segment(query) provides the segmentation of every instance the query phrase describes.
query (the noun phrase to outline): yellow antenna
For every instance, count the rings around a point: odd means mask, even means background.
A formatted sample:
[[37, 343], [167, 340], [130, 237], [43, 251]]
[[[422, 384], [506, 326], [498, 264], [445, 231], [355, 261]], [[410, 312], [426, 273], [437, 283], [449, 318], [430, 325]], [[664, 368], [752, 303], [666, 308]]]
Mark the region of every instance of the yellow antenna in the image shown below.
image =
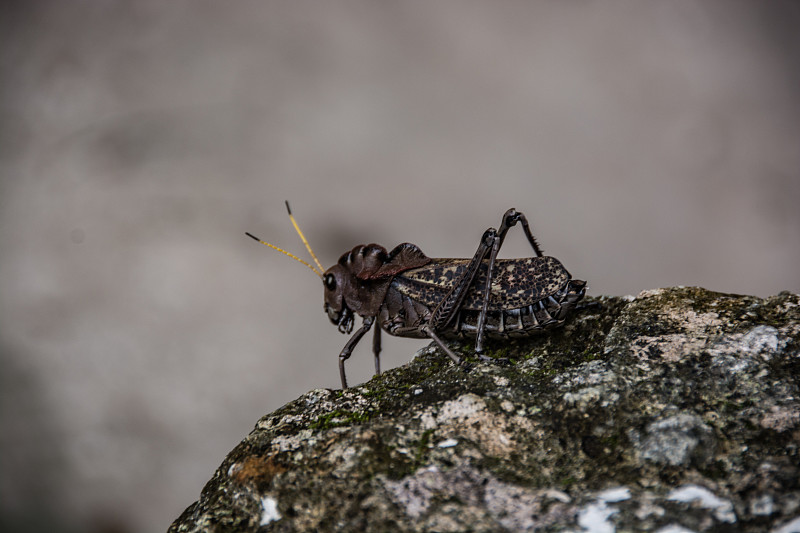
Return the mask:
[[316, 257], [307, 241], [296, 222], [289, 207], [288, 201], [286, 201], [286, 205], [290, 219], [294, 227], [301, 238], [304, 244], [319, 268], [319, 271], [315, 267], [291, 253], [280, 248], [274, 245], [264, 241], [253, 235], [248, 232], [245, 233], [248, 236], [262, 244], [280, 252], [305, 265], [321, 278], [323, 277], [324, 270], [318, 259]]
[[285, 202], [290, 219], [294, 227], [311, 256], [314, 260], [321, 273], [325, 270], [322, 266], [312, 250], [309, 244], [301, 231], [292, 214], [288, 201]]
[[312, 270], [316, 274], [322, 278], [322, 274], [310, 264], [294, 255], [276, 246], [261, 240], [257, 237], [253, 235], [246, 231], [246, 235], [257, 241], [262, 244], [280, 252], [299, 262], [303, 264]]

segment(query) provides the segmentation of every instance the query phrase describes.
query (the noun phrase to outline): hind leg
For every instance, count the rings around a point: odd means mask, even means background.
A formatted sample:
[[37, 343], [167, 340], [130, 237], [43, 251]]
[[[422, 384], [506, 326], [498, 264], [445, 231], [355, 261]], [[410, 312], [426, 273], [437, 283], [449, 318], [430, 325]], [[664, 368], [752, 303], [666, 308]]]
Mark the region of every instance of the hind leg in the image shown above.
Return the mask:
[[476, 352], [480, 354], [483, 350], [486, 318], [488, 311], [489, 298], [491, 291], [491, 287], [494, 277], [494, 272], [496, 257], [509, 229], [514, 226], [519, 222], [522, 226], [528, 240], [537, 256], [538, 257], [542, 256], [542, 251], [532, 234], [526, 218], [523, 214], [512, 208], [504, 213], [500, 227], [493, 236], [491, 247], [489, 254], [489, 260], [482, 307], [478, 320], [475, 348]]

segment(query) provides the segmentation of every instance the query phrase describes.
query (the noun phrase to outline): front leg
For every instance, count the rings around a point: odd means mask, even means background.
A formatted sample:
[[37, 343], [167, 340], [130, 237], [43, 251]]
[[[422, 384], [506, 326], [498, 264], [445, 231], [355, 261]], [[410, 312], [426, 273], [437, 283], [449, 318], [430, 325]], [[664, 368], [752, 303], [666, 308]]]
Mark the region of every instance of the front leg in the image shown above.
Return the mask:
[[365, 317], [362, 325], [348, 341], [339, 355], [339, 366], [342, 389], [348, 389], [346, 378], [344, 364], [347, 359], [351, 356], [353, 350], [356, 345], [373, 324], [374, 320], [374, 317]]

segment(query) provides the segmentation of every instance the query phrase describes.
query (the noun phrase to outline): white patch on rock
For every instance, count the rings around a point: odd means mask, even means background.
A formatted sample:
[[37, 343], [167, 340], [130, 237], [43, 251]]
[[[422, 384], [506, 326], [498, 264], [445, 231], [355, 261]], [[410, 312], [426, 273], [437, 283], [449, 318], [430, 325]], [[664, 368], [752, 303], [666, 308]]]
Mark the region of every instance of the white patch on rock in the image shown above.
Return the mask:
[[750, 504], [750, 512], [756, 516], [770, 516], [775, 510], [773, 498], [769, 494], [765, 494], [760, 497], [753, 500]]
[[258, 427], [264, 429], [268, 429], [273, 428], [280, 427], [284, 425], [290, 425], [297, 424], [302, 425], [305, 421], [304, 415], [286, 415], [282, 417], [275, 423], [274, 417], [270, 417], [268, 420], [263, 422], [259, 421]]
[[446, 423], [452, 421], [466, 419], [486, 409], [486, 405], [483, 399], [473, 393], [469, 393], [461, 396], [456, 399], [445, 402], [442, 406], [436, 418], [439, 423]]
[[641, 299], [658, 296], [666, 292], [667, 289], [659, 288], [657, 289], [652, 289], [641, 291], [636, 297], [636, 299]]
[[694, 531], [677, 524], [671, 524], [657, 530], [655, 533], [695, 533]]
[[597, 385], [615, 382], [616, 375], [605, 361], [596, 360], [581, 364], [576, 370], [566, 373], [558, 375], [553, 378], [553, 383], [569, 387], [573, 387], [585, 385]]
[[605, 490], [598, 494], [597, 498], [602, 501], [606, 503], [614, 503], [618, 502], [625, 501], [631, 498], [631, 494], [629, 488], [623, 486]]
[[494, 376], [493, 380], [496, 386], [501, 387], [505, 387], [509, 385], [509, 379], [505, 377], [501, 376]]
[[535, 491], [507, 484], [491, 477], [486, 484], [483, 494], [483, 501], [490, 514], [508, 531], [537, 531], [552, 525], [571, 513], [571, 507], [566, 504], [570, 501], [569, 496], [558, 490], [548, 489]]
[[745, 334], [740, 333], [727, 335], [717, 340], [713, 345], [708, 348], [708, 353], [711, 357], [712, 367], [727, 380], [736, 380], [741, 378], [742, 372], [747, 371], [753, 373], [761, 366], [761, 362], [768, 362], [775, 356], [781, 353], [791, 339], [780, 334], [774, 327], [761, 325], [753, 328]]
[[436, 494], [447, 487], [440, 470], [434, 465], [419, 469], [416, 473], [398, 481], [385, 481], [385, 485], [396, 504], [403, 508], [409, 517], [416, 520], [428, 511]]
[[713, 431], [697, 415], [682, 413], [650, 423], [647, 427], [647, 436], [641, 446], [641, 457], [652, 462], [677, 466], [684, 466], [689, 464], [696, 449], [702, 444], [710, 454], [713, 443]]
[[569, 503], [571, 500], [570, 496], [564, 492], [560, 490], [554, 489], [545, 489], [542, 491], [542, 495], [550, 499], [554, 499], [563, 503]]
[[612, 508], [602, 501], [599, 501], [588, 505], [579, 511], [577, 521], [579, 526], [587, 533], [616, 533], [615, 525], [608, 519], [619, 511]]
[[336, 476], [346, 477], [357, 465], [357, 459], [365, 452], [366, 448], [364, 447], [357, 448], [348, 444], [340, 442], [329, 451], [327, 457], [330, 462], [337, 465], [331, 473]]
[[427, 408], [419, 417], [420, 423], [423, 430], [440, 429], [447, 428], [447, 433], [451, 434], [456, 433], [465, 439], [471, 440], [479, 444], [482, 451], [491, 455], [504, 456], [512, 452], [516, 446], [511, 436], [522, 430], [529, 432], [534, 430], [531, 423], [523, 419], [521, 424], [517, 424], [517, 417], [507, 418], [505, 412], [496, 413], [490, 410], [484, 400], [475, 394], [468, 393], [443, 403], [438, 409], [434, 406]]
[[511, 402], [507, 400], [503, 400], [501, 403], [501, 408], [505, 411], [509, 413], [511, 413], [515, 411], [515, 405]]
[[553, 383], [558, 384], [563, 389], [572, 389], [577, 388], [577, 390], [569, 390], [563, 394], [563, 401], [568, 405], [584, 408], [589, 405], [598, 405], [602, 407], [606, 407], [617, 402], [620, 395], [612, 389], [617, 378], [616, 374], [609, 368], [607, 363], [603, 361], [592, 361], [581, 365], [575, 370], [563, 375], [554, 377]]
[[714, 516], [719, 520], [723, 522], [733, 523], [737, 521], [732, 502], [718, 497], [711, 491], [703, 487], [696, 485], [684, 485], [670, 492], [667, 498], [668, 500], [689, 503], [697, 502], [701, 507], [713, 510]]
[[264, 526], [269, 524], [274, 521], [280, 520], [282, 518], [277, 507], [277, 502], [272, 496], [264, 496], [261, 500], [261, 504], [262, 510], [261, 515], [260, 526]]
[[272, 449], [282, 452], [293, 451], [304, 445], [312, 446], [316, 443], [316, 439], [312, 438], [312, 430], [308, 429], [304, 429], [299, 431], [296, 435], [285, 436], [281, 435], [274, 437], [271, 442]]
[[456, 446], [458, 443], [458, 441], [454, 439], [450, 438], [440, 442], [436, 445], [440, 448], [447, 448]]
[[434, 429], [437, 425], [436, 419], [433, 413], [430, 409], [428, 409], [421, 414], [420, 415], [420, 423], [423, 430], [429, 430]]
[[779, 334], [778, 330], [772, 326], [760, 325], [747, 332], [742, 339], [742, 344], [745, 350], [751, 353], [759, 356], [767, 362], [775, 355], [782, 351], [788, 343], [787, 339], [782, 339]]
[[800, 410], [790, 406], [771, 406], [770, 411], [763, 416], [759, 422], [762, 427], [774, 430], [778, 432], [782, 432], [794, 427], [800, 423]]
[[798, 516], [786, 523], [772, 530], [771, 533], [800, 533], [800, 516]]
[[601, 387], [587, 387], [574, 392], [568, 392], [564, 394], [563, 399], [566, 405], [571, 406], [577, 406], [583, 408], [594, 404], [598, 404], [602, 407], [606, 407], [616, 402], [619, 398], [619, 394], [613, 392], [609, 392]]
[[629, 500], [631, 497], [630, 489], [623, 486], [604, 490], [596, 495], [596, 501], [585, 506], [578, 513], [577, 521], [584, 533], [615, 533], [616, 528], [610, 518], [619, 511], [608, 504]]
[[328, 398], [331, 394], [331, 391], [327, 389], [314, 389], [305, 394], [304, 400], [307, 406], [310, 406], [318, 403], [320, 400]]

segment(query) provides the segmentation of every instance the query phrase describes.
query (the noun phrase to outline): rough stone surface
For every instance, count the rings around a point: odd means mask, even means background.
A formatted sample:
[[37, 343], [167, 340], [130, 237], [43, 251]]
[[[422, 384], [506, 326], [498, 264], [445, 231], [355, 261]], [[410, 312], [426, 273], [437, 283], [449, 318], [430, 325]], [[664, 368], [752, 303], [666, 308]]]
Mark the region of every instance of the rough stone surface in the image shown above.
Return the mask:
[[[800, 533], [800, 390], [800, 296], [785, 292], [767, 299], [718, 293], [696, 288], [647, 290], [636, 297], [589, 299], [590, 306], [577, 312], [563, 329], [524, 342], [489, 345], [491, 356], [513, 358], [509, 366], [478, 364], [469, 374], [459, 370], [432, 346], [419, 351], [413, 361], [347, 391], [313, 390], [261, 419], [253, 431], [229, 454], [199, 497], [171, 526], [170, 532], [285, 531], [658, 531], [662, 533], [720, 531]], [[454, 345], [463, 353], [470, 354], [470, 345]]]

